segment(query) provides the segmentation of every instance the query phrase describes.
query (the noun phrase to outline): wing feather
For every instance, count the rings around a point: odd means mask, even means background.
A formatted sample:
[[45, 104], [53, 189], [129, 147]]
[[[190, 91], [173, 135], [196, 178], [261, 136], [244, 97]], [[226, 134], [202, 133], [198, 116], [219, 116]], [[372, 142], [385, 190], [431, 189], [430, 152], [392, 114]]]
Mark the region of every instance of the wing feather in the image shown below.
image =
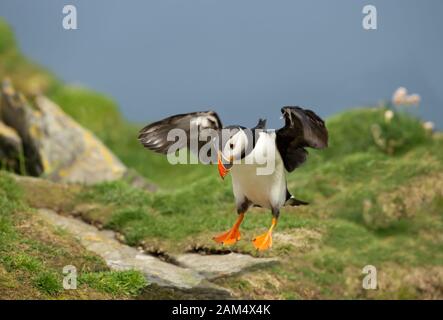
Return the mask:
[[[209, 135], [205, 141], [200, 141], [205, 135], [205, 131], [213, 130], [218, 132], [222, 129], [222, 124], [219, 117], [215, 111], [205, 111], [203, 112], [197, 112], [175, 115], [153, 123], [148, 125], [141, 130], [138, 137], [143, 146], [155, 152], [165, 154], [172, 152], [170, 148], [174, 143], [174, 150], [181, 149], [186, 147], [190, 149], [194, 145], [198, 147], [197, 152], [209, 141], [210, 137]], [[183, 130], [186, 135], [186, 140], [175, 139], [175, 140], [168, 139], [168, 134], [175, 129]], [[193, 132], [197, 133], [191, 136]], [[212, 158], [217, 155], [211, 155]]]
[[283, 107], [281, 111], [285, 120], [285, 126], [277, 131], [277, 147], [284, 162], [285, 167], [288, 172], [292, 172], [296, 168], [306, 161], [308, 153], [305, 148], [309, 147], [317, 149], [322, 149], [328, 147], [328, 132], [324, 122], [320, 117], [311, 110], [303, 109], [299, 107]]

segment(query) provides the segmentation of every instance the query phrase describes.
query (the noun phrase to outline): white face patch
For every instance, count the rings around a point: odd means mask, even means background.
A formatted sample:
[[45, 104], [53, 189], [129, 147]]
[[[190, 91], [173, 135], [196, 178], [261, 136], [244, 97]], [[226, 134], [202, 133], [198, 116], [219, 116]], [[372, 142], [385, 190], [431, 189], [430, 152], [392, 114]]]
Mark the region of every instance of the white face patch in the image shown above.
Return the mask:
[[216, 125], [218, 121], [217, 120], [214, 116], [201, 116], [191, 120], [191, 125], [193, 125], [199, 127], [202, 129], [213, 128], [214, 126], [214, 122]]
[[235, 162], [239, 162], [241, 159], [245, 154], [245, 152], [248, 148], [248, 138], [246, 134], [243, 130], [240, 130], [240, 131], [233, 135], [227, 142], [224, 146], [223, 153], [224, 158], [228, 160], [233, 159], [235, 164]]

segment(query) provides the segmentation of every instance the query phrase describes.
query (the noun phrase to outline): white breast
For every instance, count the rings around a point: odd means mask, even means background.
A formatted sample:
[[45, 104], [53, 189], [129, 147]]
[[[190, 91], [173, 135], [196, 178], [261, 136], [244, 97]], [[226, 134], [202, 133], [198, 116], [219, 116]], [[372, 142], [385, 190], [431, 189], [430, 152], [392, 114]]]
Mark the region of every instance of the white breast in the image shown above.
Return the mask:
[[[244, 160], [245, 164], [234, 164], [231, 171], [232, 176], [233, 190], [237, 203], [242, 203], [245, 197], [250, 200], [253, 204], [259, 205], [265, 208], [278, 208], [284, 205], [286, 198], [286, 184], [284, 167], [283, 162], [275, 144], [275, 133], [261, 132], [254, 149]], [[265, 154], [266, 163], [261, 162], [257, 164], [257, 160], [260, 160], [259, 154]], [[264, 170], [265, 167], [272, 170]], [[270, 174], [259, 174], [266, 172]]]

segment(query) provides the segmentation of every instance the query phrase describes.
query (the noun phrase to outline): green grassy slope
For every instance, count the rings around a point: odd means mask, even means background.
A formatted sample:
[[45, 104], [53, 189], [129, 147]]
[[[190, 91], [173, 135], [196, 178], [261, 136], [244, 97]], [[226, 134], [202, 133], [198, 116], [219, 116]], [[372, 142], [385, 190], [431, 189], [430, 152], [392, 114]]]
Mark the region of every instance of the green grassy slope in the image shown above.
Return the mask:
[[[53, 228], [35, 215], [30, 207], [25, 203], [21, 188], [14, 182], [10, 176], [0, 172], [0, 299], [105, 299], [118, 298], [123, 299], [137, 294], [145, 284], [145, 278], [137, 272], [110, 272], [103, 260], [82, 248], [73, 237], [58, 229]], [[79, 274], [77, 290], [64, 290], [62, 286], [63, 280], [63, 267], [68, 265], [75, 265]]]
[[[423, 129], [421, 122], [406, 113], [397, 112], [390, 122], [384, 119], [385, 107], [353, 109], [328, 119], [327, 123], [330, 133], [330, 148], [322, 151], [311, 150], [308, 162], [289, 176], [288, 187], [296, 197], [310, 202], [310, 206], [284, 209], [275, 235], [274, 249], [262, 255], [279, 257], [282, 263], [272, 268], [251, 274], [218, 281], [222, 285], [228, 286], [240, 297], [265, 298], [443, 298], [443, 192], [443, 140], [440, 134], [433, 135]], [[10, 50], [0, 46], [0, 76], [7, 74], [21, 83], [24, 78], [46, 79], [40, 87], [68, 113], [99, 136], [129, 167], [134, 168], [159, 185], [161, 189], [153, 195], [130, 187], [124, 182], [105, 183], [92, 187], [72, 190], [69, 197], [55, 196], [30, 186], [22, 186], [25, 205], [32, 207], [51, 207], [67, 213], [80, 206], [92, 208], [80, 212], [86, 220], [97, 222], [122, 233], [129, 244], [143, 246], [147, 251], [172, 253], [187, 250], [216, 252], [221, 248], [212, 242], [212, 236], [230, 227], [236, 217], [230, 180], [221, 181], [214, 166], [170, 166], [165, 158], [143, 150], [136, 139], [139, 126], [127, 123], [120, 115], [114, 102], [106, 97], [83, 88], [65, 86], [37, 67], [21, 67], [23, 58], [10, 59], [3, 53]], [[270, 224], [270, 214], [264, 209], [251, 209], [242, 226], [242, 239], [232, 250], [256, 255], [249, 240], [264, 231]], [[374, 291], [362, 290], [362, 267], [369, 264], [376, 266], [379, 271], [379, 289]], [[0, 35], [8, 29], [0, 22]], [[33, 92], [21, 85], [22, 89], [30, 96]]]

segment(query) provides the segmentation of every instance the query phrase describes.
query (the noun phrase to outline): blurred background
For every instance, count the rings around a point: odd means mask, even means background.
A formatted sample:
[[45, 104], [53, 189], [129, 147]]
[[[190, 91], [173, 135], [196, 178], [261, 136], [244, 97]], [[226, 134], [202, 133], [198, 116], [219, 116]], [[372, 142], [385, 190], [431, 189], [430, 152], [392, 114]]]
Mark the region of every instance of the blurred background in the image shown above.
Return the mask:
[[[0, 299], [208, 299], [443, 299], [443, 74], [442, 1], [394, 0], [280, 1], [185, 0], [119, 1], [1, 0], [0, 11]], [[228, 248], [212, 241], [213, 237], [231, 227], [237, 214], [229, 176], [222, 182], [215, 166], [169, 164], [166, 157], [144, 149], [137, 139], [139, 130], [147, 123], [173, 114], [214, 108], [226, 124], [255, 125], [259, 117], [267, 118], [270, 128], [281, 127], [280, 106], [299, 105], [311, 108], [325, 119], [329, 135], [329, 148], [309, 151], [308, 161], [286, 177], [288, 190], [297, 198], [310, 203], [306, 206], [282, 208], [271, 251], [258, 253], [250, 241], [269, 227], [271, 216], [269, 210], [250, 208], [242, 225], [241, 241]], [[62, 267], [74, 264], [79, 272], [78, 290], [64, 290]], [[377, 8], [378, 30], [364, 30], [362, 8], [369, 3]], [[77, 7], [78, 30], [63, 29], [63, 6], [70, 4]], [[365, 287], [363, 269], [370, 265], [379, 270], [376, 290]], [[124, 271], [115, 261], [120, 253]], [[199, 285], [202, 276], [207, 280], [205, 289]]]
[[[312, 107], [325, 117], [350, 107], [374, 105], [381, 99], [390, 99], [394, 90], [402, 85], [422, 95], [422, 107], [419, 112], [423, 119], [435, 121], [438, 128], [443, 127], [443, 62], [442, 18], [443, 2], [410, 0], [378, 1], [347, 0], [339, 1], [317, 0], [281, 1], [273, 2], [262, 0], [231, 1], [201, 0], [183, 1], [177, 0], [129, 1], [124, 7], [118, 0], [75, 0], [69, 1], [47, 0], [32, 1], [20, 0], [2, 0], [0, 4], [0, 14], [13, 28], [23, 53], [54, 72], [63, 80], [69, 83], [81, 84], [111, 96], [117, 101], [124, 115], [131, 121], [154, 120], [175, 113], [214, 108], [218, 111], [227, 124], [236, 123], [253, 126], [258, 117], [267, 117], [270, 127], [279, 127], [279, 108], [284, 105], [299, 105]], [[376, 5], [378, 13], [378, 29], [369, 31], [362, 29], [362, 8], [368, 4]], [[62, 28], [62, 7], [71, 3], [77, 7], [78, 30], [68, 31]]]

